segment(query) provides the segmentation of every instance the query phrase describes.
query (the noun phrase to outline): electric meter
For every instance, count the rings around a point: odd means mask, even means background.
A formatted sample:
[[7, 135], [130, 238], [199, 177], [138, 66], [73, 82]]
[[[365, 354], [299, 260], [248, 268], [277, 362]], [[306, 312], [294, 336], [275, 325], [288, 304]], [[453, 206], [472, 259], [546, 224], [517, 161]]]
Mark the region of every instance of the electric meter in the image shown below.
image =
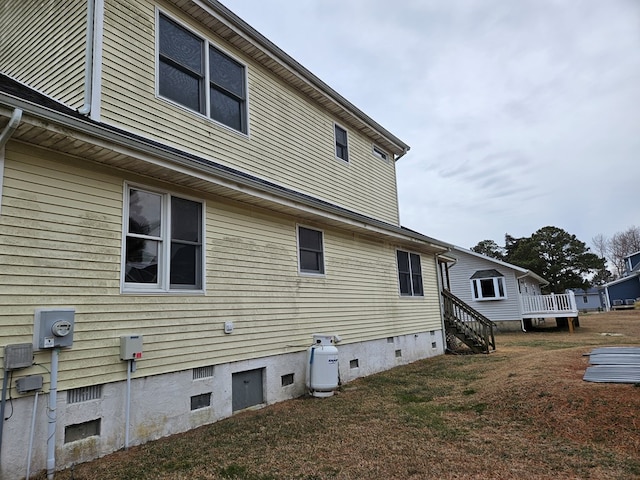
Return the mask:
[[39, 308], [35, 310], [34, 323], [34, 334], [33, 345], [35, 350], [46, 349], [60, 347], [71, 347], [73, 343], [73, 338], [75, 311], [73, 308]]
[[72, 326], [71, 322], [64, 320], [60, 320], [55, 322], [54, 322], [51, 328], [51, 332], [58, 337], [62, 337], [66, 336], [71, 332]]

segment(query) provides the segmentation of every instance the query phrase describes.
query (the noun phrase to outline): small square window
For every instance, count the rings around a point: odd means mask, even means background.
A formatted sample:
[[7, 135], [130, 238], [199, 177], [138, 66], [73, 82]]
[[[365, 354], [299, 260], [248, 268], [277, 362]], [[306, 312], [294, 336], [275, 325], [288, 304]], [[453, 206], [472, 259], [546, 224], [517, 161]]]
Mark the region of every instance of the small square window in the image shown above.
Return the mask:
[[336, 157], [343, 160], [346, 162], [349, 162], [347, 131], [341, 127], [335, 124], [335, 153]]
[[299, 267], [301, 273], [324, 274], [323, 234], [322, 231], [315, 230], [299, 226], [298, 229]]
[[387, 153], [379, 147], [375, 145], [373, 145], [373, 155], [385, 161], [385, 162], [388, 161], [389, 157]]

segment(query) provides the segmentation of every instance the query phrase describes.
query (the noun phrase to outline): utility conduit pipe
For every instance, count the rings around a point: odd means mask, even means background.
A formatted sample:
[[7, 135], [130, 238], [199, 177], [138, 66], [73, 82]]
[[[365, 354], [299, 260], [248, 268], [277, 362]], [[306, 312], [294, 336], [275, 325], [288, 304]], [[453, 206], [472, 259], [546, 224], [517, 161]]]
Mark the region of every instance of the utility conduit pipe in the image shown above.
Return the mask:
[[48, 415], [47, 459], [46, 463], [47, 471], [47, 480], [53, 480], [55, 471], [55, 446], [57, 411], [57, 384], [58, 372], [59, 348], [53, 348], [51, 354], [51, 364], [50, 381]]
[[84, 85], [84, 105], [77, 112], [83, 115], [87, 115], [91, 112], [92, 96], [93, 57], [94, 35], [94, 26], [95, 0], [87, 0], [86, 38], [85, 39], [85, 62]]

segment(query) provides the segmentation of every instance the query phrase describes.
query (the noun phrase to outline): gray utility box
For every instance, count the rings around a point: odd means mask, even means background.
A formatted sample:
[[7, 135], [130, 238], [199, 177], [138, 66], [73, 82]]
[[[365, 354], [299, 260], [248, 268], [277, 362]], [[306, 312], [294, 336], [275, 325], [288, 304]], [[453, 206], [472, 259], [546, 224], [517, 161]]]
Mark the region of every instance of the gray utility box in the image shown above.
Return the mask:
[[43, 377], [40, 375], [30, 375], [25, 377], [21, 378], [16, 381], [16, 389], [19, 394], [29, 393], [29, 392], [42, 390], [43, 384]]
[[143, 346], [143, 335], [132, 334], [130, 335], [125, 335], [120, 337], [120, 360], [138, 360], [142, 358]]
[[39, 308], [35, 310], [34, 327], [34, 340], [33, 345], [36, 350], [60, 347], [71, 347], [73, 343], [75, 312], [74, 308], [57, 308], [53, 309], [43, 308]]

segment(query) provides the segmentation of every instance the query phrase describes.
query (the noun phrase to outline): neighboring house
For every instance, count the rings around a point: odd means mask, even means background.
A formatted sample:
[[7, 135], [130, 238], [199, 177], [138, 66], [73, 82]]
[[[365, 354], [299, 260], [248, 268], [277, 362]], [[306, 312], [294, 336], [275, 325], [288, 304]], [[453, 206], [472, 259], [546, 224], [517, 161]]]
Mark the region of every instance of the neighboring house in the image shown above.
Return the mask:
[[595, 311], [602, 311], [605, 309], [605, 305], [601, 296], [599, 287], [591, 287], [587, 289], [572, 289], [575, 296], [577, 309], [582, 312]]
[[541, 295], [541, 287], [547, 285], [547, 281], [535, 273], [525, 269], [460, 247], [453, 246], [447, 256], [455, 258], [455, 262], [448, 262], [443, 282], [455, 296], [493, 322], [502, 330], [528, 329], [534, 319], [549, 317], [558, 318], [577, 318], [577, 311], [572, 293], [547, 295]]
[[307, 354], [314, 332], [338, 337], [339, 374], [341, 382], [444, 352], [436, 256], [448, 250], [440, 242], [399, 226], [395, 163], [410, 147], [391, 134], [216, 1], [82, 0], [74, 2], [10, 2], [0, 19], [0, 314], [4, 393], [12, 398], [12, 416], [2, 424], [0, 476], [12, 479], [24, 474], [36, 390], [44, 392], [36, 406], [31, 471], [58, 469], [153, 439], [213, 422], [244, 408], [279, 401], [304, 394]]
[[640, 251], [630, 255], [625, 258], [625, 271], [624, 276], [601, 287], [602, 296], [605, 302], [606, 310], [615, 309], [619, 309], [634, 308], [634, 303], [640, 299]]

